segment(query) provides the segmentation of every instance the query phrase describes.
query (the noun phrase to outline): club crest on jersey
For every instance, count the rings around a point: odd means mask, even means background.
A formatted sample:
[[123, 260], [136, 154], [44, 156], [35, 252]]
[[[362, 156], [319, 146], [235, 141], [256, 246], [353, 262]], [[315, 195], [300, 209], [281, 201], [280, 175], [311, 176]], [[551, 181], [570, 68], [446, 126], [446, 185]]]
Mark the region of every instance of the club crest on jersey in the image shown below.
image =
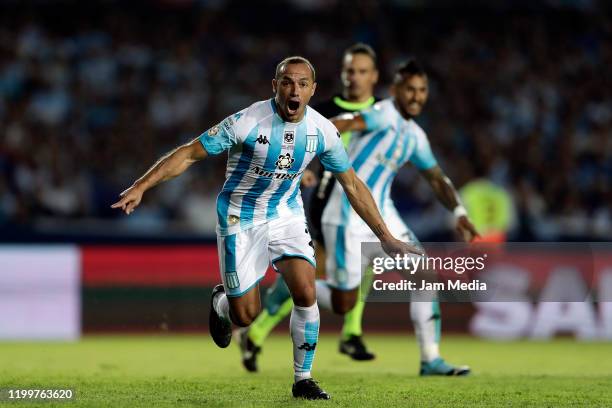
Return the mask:
[[307, 135], [306, 138], [306, 152], [315, 152], [317, 151], [318, 143], [318, 136], [316, 135]]
[[284, 134], [284, 139], [283, 139], [285, 144], [294, 144], [295, 137], [293, 131], [286, 131]]
[[278, 156], [278, 160], [276, 162], [276, 167], [281, 170], [288, 169], [290, 168], [295, 160], [296, 159], [292, 158], [290, 153], [285, 153], [287, 154], [283, 155], [282, 154]]

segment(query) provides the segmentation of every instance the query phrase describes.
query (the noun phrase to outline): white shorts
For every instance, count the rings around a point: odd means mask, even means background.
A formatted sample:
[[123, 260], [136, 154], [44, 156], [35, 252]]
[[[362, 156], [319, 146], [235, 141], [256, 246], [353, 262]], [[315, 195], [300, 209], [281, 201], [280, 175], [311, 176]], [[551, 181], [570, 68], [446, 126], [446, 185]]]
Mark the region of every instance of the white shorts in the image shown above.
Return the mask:
[[[355, 228], [351, 229], [341, 225], [324, 224], [322, 228], [325, 240], [326, 252], [326, 269], [327, 283], [330, 287], [342, 290], [354, 290], [360, 285], [362, 276], [362, 265], [370, 265], [374, 257], [387, 256], [380, 248], [370, 253], [362, 253], [361, 244], [365, 242], [380, 242], [375, 234], [367, 228]], [[392, 215], [384, 219], [393, 236], [402, 241], [420, 245], [420, 243], [414, 234], [399, 217]]]
[[221, 276], [226, 293], [229, 297], [240, 297], [254, 287], [264, 277], [270, 263], [276, 269], [275, 262], [288, 257], [296, 257], [303, 258], [316, 267], [312, 241], [303, 215], [276, 218], [263, 225], [253, 227], [235, 234], [226, 236], [218, 236], [217, 242]]

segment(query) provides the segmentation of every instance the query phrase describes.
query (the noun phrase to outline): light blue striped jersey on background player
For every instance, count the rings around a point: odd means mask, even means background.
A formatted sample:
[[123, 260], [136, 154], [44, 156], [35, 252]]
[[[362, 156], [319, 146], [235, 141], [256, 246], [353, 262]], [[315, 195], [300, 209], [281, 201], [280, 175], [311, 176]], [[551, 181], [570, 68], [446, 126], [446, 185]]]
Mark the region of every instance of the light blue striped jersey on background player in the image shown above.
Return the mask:
[[[390, 186], [399, 169], [409, 161], [414, 164], [417, 169], [424, 170], [434, 167], [437, 162], [433, 155], [427, 136], [421, 127], [413, 120], [405, 120], [395, 108], [393, 99], [386, 99], [377, 103], [370, 108], [360, 112], [366, 124], [366, 130], [353, 136], [348, 148], [349, 159], [359, 178], [367, 184], [380, 211], [383, 216], [391, 211], [395, 211], [394, 205], [390, 197]], [[366, 225], [351, 207], [345, 194], [339, 185], [336, 185], [325, 208], [322, 220], [322, 224], [341, 225], [348, 227], [366, 227]]]
[[199, 139], [208, 154], [213, 156], [229, 149], [225, 184], [217, 198], [217, 233], [222, 236], [231, 235], [284, 215], [304, 213], [299, 187], [304, 170], [316, 154], [326, 169], [335, 173], [347, 171], [350, 167], [347, 155], [334, 125], [312, 108], [307, 107], [303, 118], [299, 123], [286, 122], [279, 116], [274, 99], [257, 102], [245, 109], [228, 117], [202, 134]]

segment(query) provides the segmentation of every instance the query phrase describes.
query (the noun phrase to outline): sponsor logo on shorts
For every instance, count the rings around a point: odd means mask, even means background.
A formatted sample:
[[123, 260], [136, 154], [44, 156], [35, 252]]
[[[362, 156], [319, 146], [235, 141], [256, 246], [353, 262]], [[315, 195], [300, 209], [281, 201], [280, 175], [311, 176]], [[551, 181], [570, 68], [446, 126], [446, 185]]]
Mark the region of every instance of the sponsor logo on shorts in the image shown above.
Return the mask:
[[226, 278], [226, 284], [229, 289], [234, 289], [239, 288], [240, 284], [238, 276], [236, 272], [226, 272], [225, 276]]
[[336, 271], [336, 279], [339, 283], [344, 284], [348, 282], [348, 273], [346, 269], [342, 268], [338, 268]]

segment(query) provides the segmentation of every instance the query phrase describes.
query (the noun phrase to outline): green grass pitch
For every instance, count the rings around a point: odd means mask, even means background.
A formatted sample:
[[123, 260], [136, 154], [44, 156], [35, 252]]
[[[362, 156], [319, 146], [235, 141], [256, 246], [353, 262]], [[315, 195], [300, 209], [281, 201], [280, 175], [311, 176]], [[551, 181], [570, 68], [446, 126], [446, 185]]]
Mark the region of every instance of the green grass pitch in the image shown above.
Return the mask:
[[238, 348], [233, 344], [226, 350], [217, 349], [207, 336], [89, 336], [76, 343], [0, 343], [0, 387], [34, 388], [71, 387], [77, 393], [75, 402], [0, 402], [0, 406], [89, 407], [191, 407], [253, 406], [280, 407], [324, 405], [329, 407], [416, 406], [456, 407], [495, 406], [532, 406], [543, 407], [578, 406], [612, 406], [612, 343], [581, 343], [567, 338], [550, 342], [490, 342], [464, 337], [443, 336], [442, 351], [448, 361], [472, 366], [473, 374], [465, 378], [418, 378], [417, 373], [418, 351], [413, 337], [396, 335], [367, 335], [368, 345], [378, 354], [374, 362], [353, 362], [337, 352], [337, 337], [332, 335], [321, 335], [313, 372], [322, 385], [332, 396], [332, 400], [312, 402], [293, 399], [290, 393], [292, 377], [290, 341], [288, 335], [273, 335], [265, 345], [258, 374], [248, 374], [240, 366]]

